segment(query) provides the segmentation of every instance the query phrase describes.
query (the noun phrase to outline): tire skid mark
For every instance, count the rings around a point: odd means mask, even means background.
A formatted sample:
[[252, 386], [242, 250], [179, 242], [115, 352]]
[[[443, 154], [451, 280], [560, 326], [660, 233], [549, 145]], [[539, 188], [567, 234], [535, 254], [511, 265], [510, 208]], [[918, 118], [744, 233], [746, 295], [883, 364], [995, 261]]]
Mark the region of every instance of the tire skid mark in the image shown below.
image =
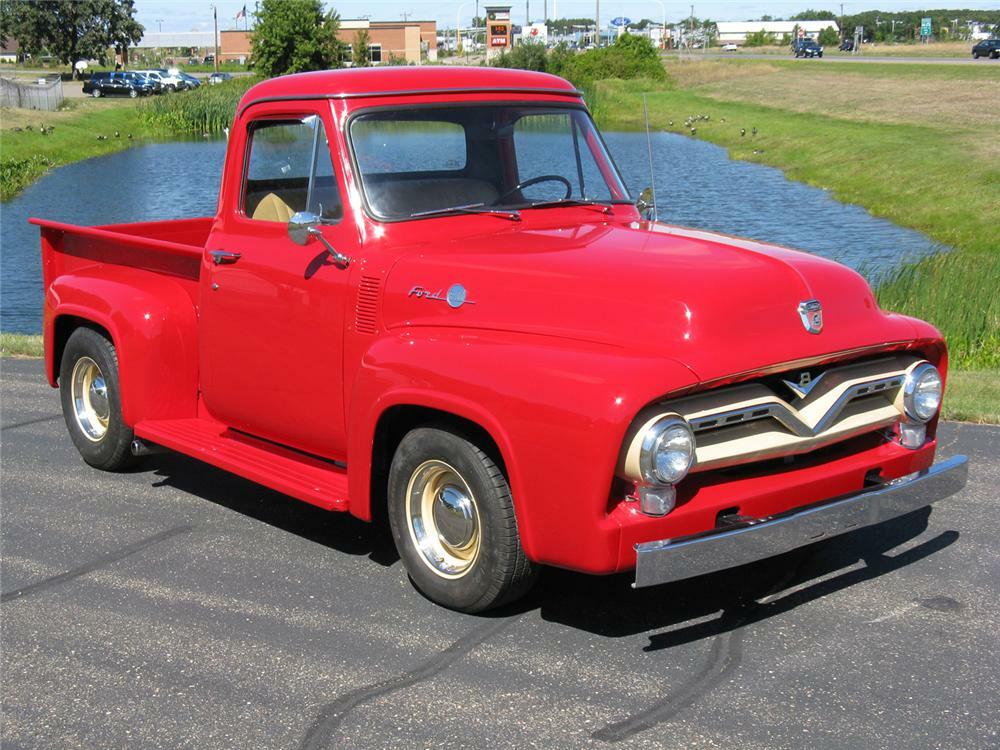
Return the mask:
[[512, 624], [519, 617], [512, 617], [487, 622], [475, 628], [443, 650], [430, 657], [412, 669], [396, 677], [356, 689], [325, 705], [320, 711], [304, 738], [298, 750], [322, 750], [328, 747], [335, 732], [349, 713], [358, 706], [390, 693], [403, 689], [436, 676], [480, 645]]
[[724, 682], [741, 664], [743, 651], [742, 647], [743, 631], [740, 617], [737, 622], [729, 624], [732, 629], [714, 638], [706, 665], [692, 681], [680, 687], [647, 708], [621, 721], [608, 725], [592, 734], [594, 739], [610, 742], [618, 742], [673, 718], [684, 709], [694, 704], [703, 696]]
[[810, 553], [798, 557], [767, 590], [750, 601], [739, 602], [732, 609], [726, 610], [715, 624], [722, 632], [713, 639], [706, 665], [692, 679], [650, 706], [620, 721], [609, 724], [591, 734], [593, 739], [608, 742], [618, 742], [670, 720], [728, 679], [741, 665], [743, 654], [743, 638], [746, 626], [756, 621], [756, 614], [769, 606], [771, 597], [786, 587], [795, 577], [804, 564]]
[[61, 414], [50, 416], [37, 418], [0, 426], [0, 431], [5, 431], [33, 425], [61, 419], [63, 418]]
[[107, 565], [114, 563], [173, 537], [192, 531], [195, 527], [191, 525], [181, 525], [166, 530], [140, 540], [105, 555], [99, 557], [86, 564], [62, 573], [11, 591], [0, 594], [0, 603], [4, 603], [12, 600], [26, 597], [48, 588], [85, 575]]

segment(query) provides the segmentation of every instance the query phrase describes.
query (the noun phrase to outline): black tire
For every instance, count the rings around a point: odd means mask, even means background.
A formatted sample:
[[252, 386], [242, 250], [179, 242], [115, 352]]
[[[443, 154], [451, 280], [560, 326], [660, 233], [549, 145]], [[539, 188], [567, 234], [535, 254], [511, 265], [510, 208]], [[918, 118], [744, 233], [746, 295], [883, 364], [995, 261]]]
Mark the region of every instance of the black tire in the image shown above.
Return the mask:
[[98, 88], [94, 88], [91, 93], [93, 98], [100, 98], [102, 95], [102, 91]]
[[136, 98], [140, 95], [139, 94], [138, 90], [133, 88], [129, 90], [129, 94], [130, 98]]
[[[481, 612], [515, 600], [527, 592], [536, 578], [538, 567], [528, 560], [521, 546], [510, 488], [502, 470], [477, 445], [456, 433], [431, 427], [421, 427], [408, 432], [397, 448], [391, 464], [388, 486], [388, 515], [396, 547], [413, 582], [428, 598], [448, 608], [470, 613]], [[442, 464], [453, 469], [471, 492], [472, 504], [477, 522], [476, 551], [464, 572], [449, 577], [438, 570], [416, 542], [414, 527], [410, 519], [408, 498], [426, 467]], [[441, 544], [446, 544], [444, 535], [434, 537]]]
[[974, 52], [973, 54], [973, 58], [978, 60], [980, 56], [981, 55], [977, 52]]
[[[74, 444], [87, 464], [106, 471], [116, 471], [126, 468], [134, 462], [130, 447], [134, 436], [133, 430], [123, 422], [121, 414], [121, 395], [119, 379], [117, 354], [113, 344], [104, 336], [91, 328], [79, 328], [70, 335], [65, 347], [60, 365], [60, 393], [64, 418]], [[103, 377], [107, 401], [107, 427], [102, 436], [96, 438], [88, 435], [77, 416], [73, 392], [73, 379], [77, 363], [87, 359], [96, 364]]]

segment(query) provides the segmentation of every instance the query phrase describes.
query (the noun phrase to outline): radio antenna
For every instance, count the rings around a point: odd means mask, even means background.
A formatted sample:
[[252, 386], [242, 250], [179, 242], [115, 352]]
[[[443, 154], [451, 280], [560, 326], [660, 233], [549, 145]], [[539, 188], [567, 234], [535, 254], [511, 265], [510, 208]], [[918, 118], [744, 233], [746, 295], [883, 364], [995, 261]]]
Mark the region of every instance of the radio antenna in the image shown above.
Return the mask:
[[654, 170], [650, 131], [650, 127], [646, 94], [644, 92], [643, 97], [643, 108], [647, 141], [647, 145], [650, 176], [650, 189], [652, 196], [653, 207], [652, 205], [653, 219], [654, 224], [658, 219], [658, 213], [655, 184]]

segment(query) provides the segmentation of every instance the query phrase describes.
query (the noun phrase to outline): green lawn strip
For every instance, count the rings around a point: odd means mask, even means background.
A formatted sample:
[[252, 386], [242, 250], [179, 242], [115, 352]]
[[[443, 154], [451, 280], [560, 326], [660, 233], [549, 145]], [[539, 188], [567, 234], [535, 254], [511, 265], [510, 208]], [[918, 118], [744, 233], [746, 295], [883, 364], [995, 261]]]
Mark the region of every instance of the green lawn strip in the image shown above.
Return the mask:
[[943, 408], [944, 419], [994, 424], [1000, 424], [1000, 372], [993, 370], [955, 371], [949, 373]]
[[43, 337], [39, 335], [16, 334], [12, 333], [0, 333], [0, 355], [5, 356], [30, 357], [43, 357]]
[[618, 82], [600, 82], [591, 89], [596, 98], [595, 115], [606, 129], [642, 128], [641, 89], [646, 88], [652, 127], [689, 135], [683, 124], [688, 115], [708, 114], [712, 120], [696, 122], [697, 136], [727, 148], [731, 157], [781, 168], [792, 179], [829, 190], [838, 201], [861, 205], [873, 214], [914, 229], [959, 252], [945, 254], [912, 266], [879, 284], [879, 299], [887, 309], [923, 317], [939, 327], [948, 339], [953, 365], [963, 368], [1000, 368], [1000, 254], [996, 247], [996, 229], [1000, 222], [1000, 169], [994, 164], [983, 164], [970, 152], [971, 132], [952, 132], [923, 126], [846, 121], [820, 115], [789, 112], [777, 108], [718, 100], [687, 90], [650, 90], [649, 85]]

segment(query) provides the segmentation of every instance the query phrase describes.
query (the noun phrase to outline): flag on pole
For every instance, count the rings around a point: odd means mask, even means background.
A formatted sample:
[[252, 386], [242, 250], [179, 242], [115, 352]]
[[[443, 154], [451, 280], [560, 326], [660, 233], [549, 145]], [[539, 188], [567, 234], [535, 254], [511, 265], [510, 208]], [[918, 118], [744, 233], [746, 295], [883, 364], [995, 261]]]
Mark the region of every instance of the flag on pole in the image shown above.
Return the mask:
[[242, 18], [246, 18], [247, 12], [246, 5], [244, 5], [242, 9], [236, 14], [235, 19], [236, 21]]

